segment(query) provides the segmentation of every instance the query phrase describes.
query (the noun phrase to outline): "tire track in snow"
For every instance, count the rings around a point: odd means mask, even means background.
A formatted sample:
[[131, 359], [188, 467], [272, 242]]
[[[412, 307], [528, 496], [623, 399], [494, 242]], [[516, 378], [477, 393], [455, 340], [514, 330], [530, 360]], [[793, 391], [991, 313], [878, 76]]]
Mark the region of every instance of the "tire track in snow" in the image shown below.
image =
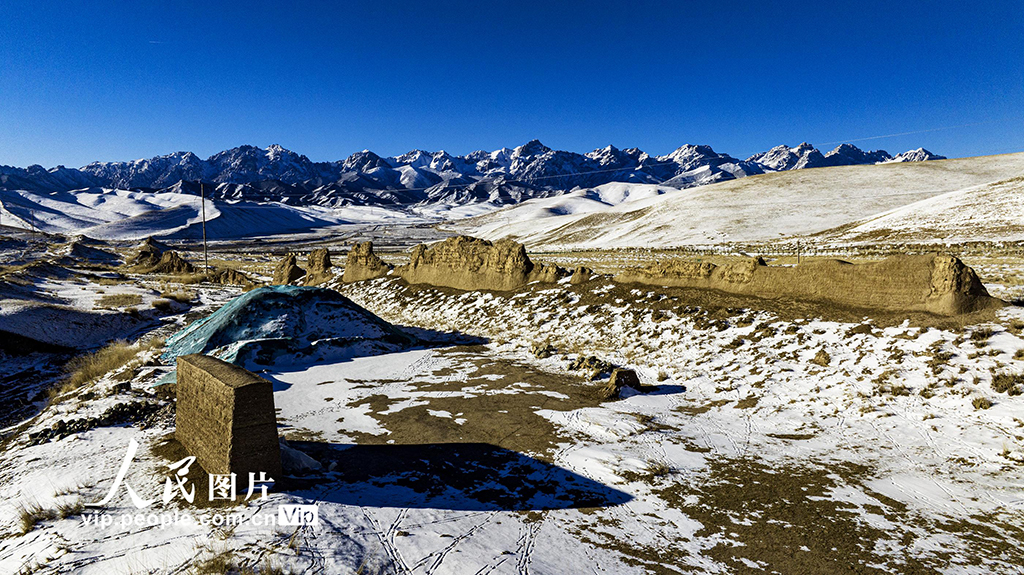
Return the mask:
[[442, 550], [433, 552], [424, 557], [412, 567], [414, 570], [426, 564], [431, 557], [435, 558], [426, 569], [424, 574], [431, 575], [439, 569], [447, 555], [459, 545], [463, 541], [471, 537], [479, 530], [487, 524], [497, 515], [497, 511], [490, 512], [481, 522], [475, 525], [465, 532], [453, 538], [452, 542]]
[[[326, 572], [326, 560], [318, 544], [319, 535], [317, 531], [307, 526], [300, 527], [304, 534], [303, 540], [310, 555], [311, 564], [307, 571], [316, 574], [321, 574]], [[296, 555], [300, 554], [300, 550], [296, 549]]]
[[[912, 468], [923, 472], [923, 477], [932, 483], [960, 508], [963, 513], [969, 515], [969, 510], [957, 496], [953, 492], [936, 480], [933, 474], [920, 462], [908, 455], [901, 445], [888, 433], [881, 429], [872, 422], [868, 422], [871, 427], [880, 435], [893, 445], [902, 458], [906, 460], [910, 464]], [[900, 488], [900, 491], [913, 498], [912, 494], [908, 494], [905, 489]]]
[[422, 372], [424, 368], [441, 362], [435, 358], [435, 350], [428, 350], [424, 355], [407, 366], [400, 374], [399, 379], [407, 380]]
[[494, 558], [498, 562], [482, 567], [473, 574], [475, 575], [487, 575], [491, 573], [507, 561], [511, 556], [507, 554], [503, 554]]
[[541, 526], [541, 521], [534, 521], [536, 522], [525, 523], [521, 526], [519, 538], [517, 540], [518, 548], [516, 553], [517, 559], [517, 573], [520, 575], [529, 575], [530, 571], [529, 566], [531, 562], [536, 542], [536, 536]]
[[395, 520], [387, 530], [382, 529], [381, 524], [372, 515], [367, 509], [361, 508], [362, 513], [372, 528], [385, 553], [395, 568], [396, 572], [406, 575], [411, 575], [412, 572], [394, 543], [394, 536], [401, 519], [408, 510], [404, 509], [399, 513], [399, 517]]

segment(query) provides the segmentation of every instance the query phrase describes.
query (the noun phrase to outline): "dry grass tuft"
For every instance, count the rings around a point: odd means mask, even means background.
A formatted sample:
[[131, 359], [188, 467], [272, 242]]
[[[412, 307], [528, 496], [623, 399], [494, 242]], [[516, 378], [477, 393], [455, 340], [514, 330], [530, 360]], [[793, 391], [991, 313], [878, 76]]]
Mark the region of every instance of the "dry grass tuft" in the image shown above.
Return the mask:
[[884, 371], [877, 376], [874, 381], [876, 386], [875, 395], [881, 395], [904, 396], [910, 395], [911, 389], [902, 383], [893, 383], [891, 380], [899, 374], [896, 370], [889, 368]]
[[831, 357], [824, 349], [820, 349], [812, 360], [809, 360], [813, 363], [822, 367], [827, 367], [831, 362]]
[[67, 365], [66, 369], [69, 374], [66, 384], [75, 389], [84, 385], [126, 364], [137, 355], [140, 349], [124, 341], [116, 341], [93, 353], [76, 358]]
[[114, 294], [101, 297], [95, 303], [94, 307], [102, 309], [116, 309], [140, 305], [142, 301], [142, 296], [138, 294]]
[[55, 510], [45, 509], [35, 504], [26, 506], [20, 506], [18, 510], [18, 524], [20, 528], [20, 534], [24, 535], [30, 532], [41, 522], [46, 520], [55, 519], [57, 515]]
[[1024, 390], [1024, 374], [1008, 372], [993, 373], [991, 385], [992, 389], [1000, 393], [1006, 392], [1009, 395], [1020, 395]]
[[81, 514], [85, 507], [83, 501], [80, 499], [76, 499], [68, 502], [62, 502], [57, 504], [56, 509], [58, 516], [63, 519], [73, 516]]
[[122, 276], [121, 278], [105, 277], [100, 276], [98, 277], [90, 277], [89, 280], [92, 283], [99, 285], [104, 285], [108, 286], [113, 285], [122, 285], [125, 283], [125, 279]]
[[195, 575], [222, 575], [227, 573], [234, 568], [233, 555], [229, 552], [224, 552], [212, 556], [197, 562], [193, 566], [190, 572]]
[[167, 299], [157, 299], [152, 302], [151, 306], [159, 311], [164, 312], [168, 312], [173, 308], [173, 304], [171, 300]]
[[954, 353], [935, 348], [930, 359], [926, 363], [934, 375], [939, 375], [945, 367], [949, 365], [950, 360], [954, 357]]
[[232, 551], [224, 551], [194, 564], [190, 573], [196, 575], [285, 575], [290, 572], [284, 570], [279, 564], [268, 557], [258, 566], [242, 566]]
[[977, 410], [982, 410], [989, 409], [993, 404], [993, 402], [987, 398], [983, 397], [976, 397], [972, 402], [973, 407]]
[[196, 294], [182, 289], [175, 291], [165, 291], [160, 294], [160, 297], [169, 300], [185, 304], [189, 303], [194, 300]]
[[135, 359], [140, 352], [161, 347], [165, 344], [163, 339], [158, 338], [152, 340], [145, 344], [130, 344], [124, 341], [116, 341], [93, 353], [77, 357], [68, 363], [65, 369], [68, 375], [62, 384], [53, 388], [49, 392], [49, 397], [51, 401], [94, 381], [109, 373], [125, 366]]
[[988, 341], [995, 332], [991, 327], [986, 326], [982, 326], [971, 331], [970, 335], [970, 339], [977, 344], [982, 344]]
[[669, 465], [662, 462], [657, 462], [653, 461], [648, 463], [646, 470], [648, 475], [653, 478], [663, 477], [671, 474], [675, 472], [675, 469]]

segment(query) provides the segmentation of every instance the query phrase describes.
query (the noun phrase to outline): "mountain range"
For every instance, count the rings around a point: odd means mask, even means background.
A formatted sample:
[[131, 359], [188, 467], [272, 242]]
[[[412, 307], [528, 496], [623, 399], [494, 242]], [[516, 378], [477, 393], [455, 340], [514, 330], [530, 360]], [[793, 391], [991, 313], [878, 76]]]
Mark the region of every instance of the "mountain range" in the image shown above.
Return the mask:
[[212, 197], [225, 200], [275, 201], [298, 205], [381, 205], [429, 203], [466, 204], [485, 201], [497, 204], [517, 203], [526, 199], [553, 196], [575, 188], [596, 186], [611, 182], [654, 183], [679, 189], [770, 172], [833, 166], [945, 159], [921, 148], [893, 156], [883, 150], [865, 151], [846, 143], [824, 154], [806, 142], [794, 147], [781, 145], [743, 160], [716, 152], [708, 145], [683, 145], [668, 155], [654, 157], [636, 148], [620, 149], [610, 145], [585, 154], [554, 150], [534, 139], [522, 146], [487, 152], [481, 150], [457, 157], [443, 151], [414, 150], [398, 156], [382, 157], [367, 149], [335, 162], [313, 162], [306, 157], [275, 144], [264, 149], [246, 145], [219, 152], [204, 160], [190, 151], [125, 162], [94, 162], [80, 168], [30, 166], [26, 168], [0, 166], [0, 189], [48, 192], [93, 188], [175, 191], [198, 195], [200, 182], [210, 185], [205, 191]]

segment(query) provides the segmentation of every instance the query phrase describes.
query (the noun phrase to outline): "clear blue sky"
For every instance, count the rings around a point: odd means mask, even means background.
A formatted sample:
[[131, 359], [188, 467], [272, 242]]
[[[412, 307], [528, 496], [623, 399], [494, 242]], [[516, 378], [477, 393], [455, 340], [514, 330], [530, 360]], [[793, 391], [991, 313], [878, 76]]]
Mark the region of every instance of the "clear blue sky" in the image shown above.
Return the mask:
[[[417, 148], [458, 153], [518, 145], [535, 137], [560, 150], [587, 151], [611, 143], [662, 155], [685, 143], [703, 143], [740, 157], [783, 143], [807, 141], [828, 149], [841, 140], [894, 153], [921, 146], [952, 157], [1024, 151], [1024, 2], [1017, 0], [974, 2], [922, 1], [780, 2], [526, 2], [334, 2], [36, 1], [5, 0], [0, 6], [0, 165], [80, 165], [95, 160], [125, 160], [190, 149], [203, 157], [245, 143], [264, 147], [275, 142], [318, 160], [336, 160], [367, 147], [385, 156]], [[865, 137], [960, 126], [892, 138], [855, 141]]]

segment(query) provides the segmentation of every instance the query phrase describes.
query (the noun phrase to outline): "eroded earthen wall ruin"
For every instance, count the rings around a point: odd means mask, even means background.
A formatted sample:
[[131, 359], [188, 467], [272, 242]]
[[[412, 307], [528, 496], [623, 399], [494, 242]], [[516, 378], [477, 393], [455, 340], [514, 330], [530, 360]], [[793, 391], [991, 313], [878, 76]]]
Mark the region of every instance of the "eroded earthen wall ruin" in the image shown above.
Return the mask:
[[788, 298], [832, 303], [849, 307], [903, 311], [924, 311], [946, 316], [967, 313], [1001, 305], [1001, 300], [990, 297], [973, 270], [955, 257], [941, 253], [911, 256], [894, 256], [879, 262], [854, 264], [838, 260], [816, 260], [793, 266], [769, 266], [760, 258], [721, 264], [703, 261], [669, 260], [624, 272], [616, 276], [616, 281], [642, 283], [650, 285], [702, 288], [765, 298]]

